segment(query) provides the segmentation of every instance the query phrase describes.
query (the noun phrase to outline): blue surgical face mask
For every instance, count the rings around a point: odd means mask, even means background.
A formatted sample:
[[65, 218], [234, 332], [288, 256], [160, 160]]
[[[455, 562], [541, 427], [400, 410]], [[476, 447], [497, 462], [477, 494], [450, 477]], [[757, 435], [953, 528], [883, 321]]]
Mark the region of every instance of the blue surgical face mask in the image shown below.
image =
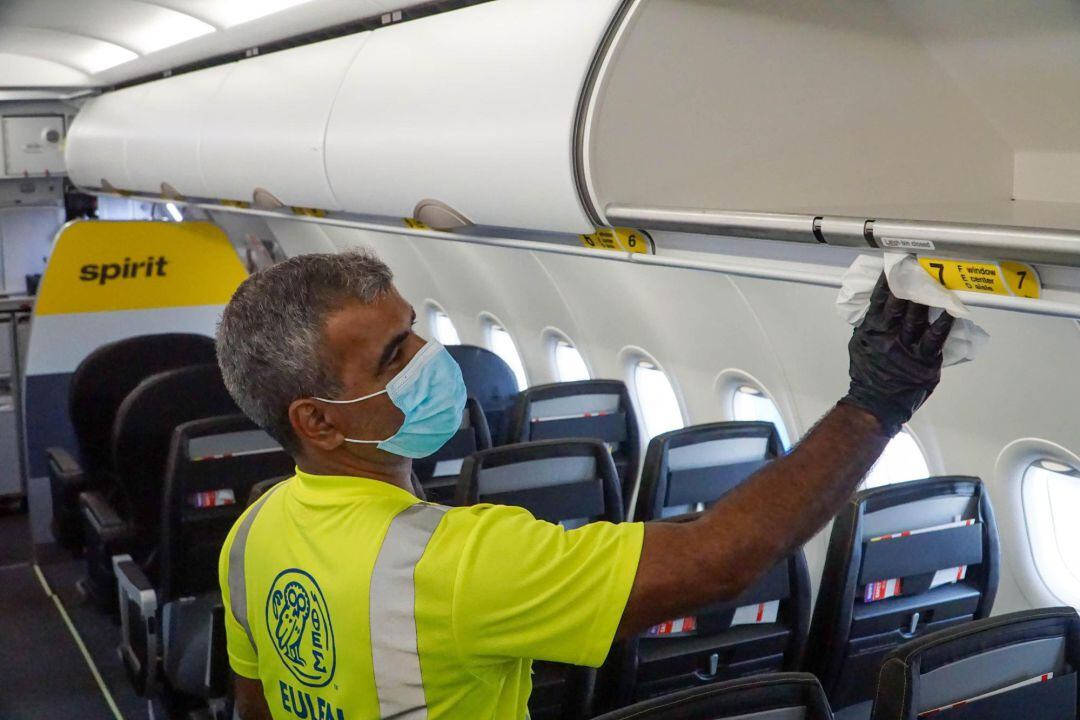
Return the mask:
[[344, 438], [347, 442], [361, 444], [376, 444], [380, 449], [409, 458], [422, 458], [437, 452], [460, 429], [467, 392], [458, 364], [440, 343], [430, 340], [387, 385], [384, 390], [351, 400], [313, 399], [333, 404], [349, 404], [361, 402], [385, 393], [405, 416], [403, 424], [393, 436], [384, 440], [363, 440]]

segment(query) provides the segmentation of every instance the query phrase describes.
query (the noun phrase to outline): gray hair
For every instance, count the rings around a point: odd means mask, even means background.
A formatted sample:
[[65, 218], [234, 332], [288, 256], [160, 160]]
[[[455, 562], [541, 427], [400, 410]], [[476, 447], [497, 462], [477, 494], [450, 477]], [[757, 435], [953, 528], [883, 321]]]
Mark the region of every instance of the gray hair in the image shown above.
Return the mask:
[[217, 356], [226, 387], [242, 411], [294, 455], [301, 449], [289, 421], [289, 405], [296, 399], [315, 396], [336, 397], [343, 390], [335, 369], [329, 366], [320, 349], [327, 316], [349, 301], [372, 303], [391, 290], [393, 275], [389, 267], [370, 251], [360, 250], [337, 254], [312, 254], [298, 256], [251, 275], [241, 284], [226, 307], [217, 330]]

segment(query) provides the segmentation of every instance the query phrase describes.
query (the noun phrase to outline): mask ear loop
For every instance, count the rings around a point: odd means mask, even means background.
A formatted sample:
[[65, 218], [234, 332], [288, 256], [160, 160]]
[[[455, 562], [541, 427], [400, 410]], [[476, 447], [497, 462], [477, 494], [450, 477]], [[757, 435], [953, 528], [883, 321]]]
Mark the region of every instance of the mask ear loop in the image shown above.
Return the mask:
[[[382, 390], [359, 398], [348, 400], [332, 400], [313, 396], [312, 399], [330, 404], [343, 405], [359, 402], [387, 393], [387, 389]], [[347, 438], [343, 438], [346, 442], [358, 444], [379, 444], [387, 440], [362, 440]]]
[[339, 405], [350, 404], [363, 401], [377, 396], [383, 394], [387, 393], [387, 389], [384, 388], [383, 390], [358, 398], [347, 400], [335, 400], [312, 396], [312, 399], [331, 404], [335, 404]]

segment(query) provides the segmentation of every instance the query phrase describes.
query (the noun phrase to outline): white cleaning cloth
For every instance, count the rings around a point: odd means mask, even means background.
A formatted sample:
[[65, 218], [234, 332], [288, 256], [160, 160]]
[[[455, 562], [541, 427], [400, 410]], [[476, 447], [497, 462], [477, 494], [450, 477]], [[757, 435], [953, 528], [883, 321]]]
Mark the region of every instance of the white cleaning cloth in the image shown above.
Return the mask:
[[943, 287], [924, 270], [913, 255], [898, 253], [884, 253], [884, 256], [860, 255], [843, 276], [842, 283], [836, 302], [838, 313], [852, 325], [858, 325], [864, 317], [869, 305], [871, 295], [880, 275], [884, 271], [891, 291], [896, 297], [930, 306], [930, 321], [940, 316], [942, 310], [947, 311], [956, 319], [943, 351], [943, 365], [948, 366], [972, 360], [989, 340], [989, 333], [969, 319], [971, 313], [954, 292]]

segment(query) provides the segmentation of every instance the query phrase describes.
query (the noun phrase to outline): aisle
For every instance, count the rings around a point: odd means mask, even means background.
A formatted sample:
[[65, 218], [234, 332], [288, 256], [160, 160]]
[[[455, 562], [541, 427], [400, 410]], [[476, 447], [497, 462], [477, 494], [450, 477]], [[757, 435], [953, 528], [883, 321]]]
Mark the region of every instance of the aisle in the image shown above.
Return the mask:
[[113, 720], [121, 717], [112, 709], [54, 599], [48, 593], [33, 564], [19, 563], [0, 568], [0, 674], [3, 684], [0, 688], [0, 716], [8, 720], [26, 720], [46, 718], [53, 720]]

